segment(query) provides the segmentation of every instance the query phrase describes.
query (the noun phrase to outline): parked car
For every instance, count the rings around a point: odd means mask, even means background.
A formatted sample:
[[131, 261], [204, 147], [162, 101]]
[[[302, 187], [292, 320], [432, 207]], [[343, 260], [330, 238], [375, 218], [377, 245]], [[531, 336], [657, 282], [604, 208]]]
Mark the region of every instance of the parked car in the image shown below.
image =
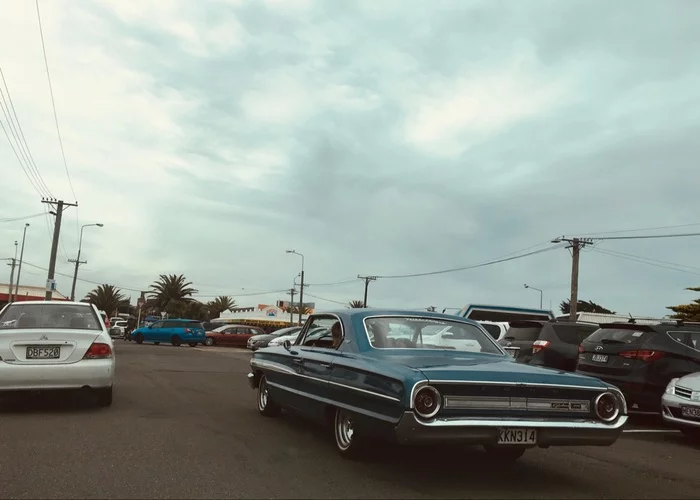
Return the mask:
[[666, 423], [680, 430], [689, 437], [700, 440], [700, 372], [696, 372], [679, 378], [673, 378], [669, 383], [662, 398], [662, 415]]
[[106, 312], [101, 310], [98, 310], [99, 314], [101, 317], [105, 327], [106, 327], [108, 331], [110, 327], [111, 329], [111, 324], [110, 319]]
[[215, 345], [241, 347], [246, 347], [248, 341], [252, 336], [264, 334], [264, 330], [258, 327], [243, 325], [224, 325], [217, 328], [212, 331], [207, 331], [206, 336], [205, 345], [210, 346]]
[[546, 367], [575, 372], [578, 360], [578, 348], [582, 341], [598, 329], [598, 324], [569, 322], [518, 321], [512, 322], [504, 337], [499, 342], [517, 361]]
[[128, 323], [126, 320], [120, 319], [114, 322], [109, 330], [110, 336], [114, 338], [124, 338], [126, 330]]
[[199, 344], [204, 344], [206, 340], [206, 334], [201, 322], [187, 319], [169, 319], [157, 321], [148, 326], [137, 329], [132, 332], [132, 337], [139, 345], [145, 342], [154, 343], [156, 346], [162, 342], [169, 342], [175, 346], [179, 346], [185, 343], [191, 347], [195, 347]]
[[[367, 309], [349, 309], [336, 312], [318, 313], [310, 316], [295, 343], [289, 342], [253, 352], [248, 379], [251, 387], [257, 390], [257, 407], [262, 416], [272, 417], [287, 409], [333, 425], [336, 449], [345, 457], [359, 456], [372, 439], [385, 439], [400, 443], [457, 443], [483, 445], [488, 454], [504, 460], [515, 460], [531, 447], [590, 445], [609, 446], [617, 440], [628, 417], [624, 397], [617, 388], [598, 379], [516, 363], [475, 321], [434, 312]], [[458, 338], [469, 338], [479, 344], [479, 350], [432, 344], [424, 331], [448, 327]]]
[[507, 322], [481, 321], [477, 321], [494, 339], [499, 340], [505, 336], [507, 331], [509, 327], [509, 323]]
[[630, 407], [636, 405], [639, 410], [660, 412], [662, 396], [671, 380], [700, 370], [700, 323], [668, 322], [653, 325], [626, 323], [613, 323], [600, 325], [600, 329], [583, 341], [579, 348], [579, 359], [576, 373], [597, 377], [620, 388], [625, 396]]
[[277, 346], [281, 345], [286, 341], [290, 341], [288, 342], [294, 343], [298, 337], [301, 331], [301, 327], [295, 331], [286, 335], [280, 335], [273, 339], [269, 341], [268, 346]]
[[270, 341], [280, 336], [288, 335], [290, 334], [299, 332], [302, 328], [301, 326], [294, 326], [277, 330], [269, 334], [256, 335], [248, 339], [247, 344], [247, 348], [254, 351], [263, 347], [267, 347]]
[[91, 304], [79, 302], [49, 301], [22, 301], [5, 305], [0, 314], [0, 392], [81, 389], [88, 387], [96, 396], [98, 405], [106, 407], [112, 405], [115, 363], [113, 342], [99, 316], [98, 310]]

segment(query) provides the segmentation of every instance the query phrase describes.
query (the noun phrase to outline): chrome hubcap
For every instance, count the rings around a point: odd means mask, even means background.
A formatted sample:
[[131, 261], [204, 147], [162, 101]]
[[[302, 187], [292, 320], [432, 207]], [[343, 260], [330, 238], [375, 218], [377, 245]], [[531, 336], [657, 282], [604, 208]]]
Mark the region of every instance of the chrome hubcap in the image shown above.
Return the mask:
[[260, 410], [264, 410], [266, 408], [268, 400], [268, 390], [267, 386], [264, 382], [263, 384], [260, 388], [259, 395], [259, 406]]
[[351, 446], [354, 432], [353, 423], [349, 415], [346, 412], [342, 411], [338, 413], [336, 420], [336, 437], [338, 445], [341, 449], [346, 449]]

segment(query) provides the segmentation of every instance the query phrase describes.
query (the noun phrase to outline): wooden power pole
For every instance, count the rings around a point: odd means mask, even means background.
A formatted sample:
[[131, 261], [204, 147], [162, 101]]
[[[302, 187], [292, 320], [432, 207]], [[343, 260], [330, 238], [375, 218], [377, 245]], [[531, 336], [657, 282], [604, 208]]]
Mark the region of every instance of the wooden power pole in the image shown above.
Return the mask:
[[42, 203], [47, 204], [54, 208], [55, 221], [48, 273], [47, 279], [45, 300], [50, 301], [52, 300], [53, 285], [58, 247], [59, 243], [62, 217], [63, 211], [69, 207], [77, 207], [78, 203], [68, 203], [61, 200], [46, 199], [42, 199]]
[[375, 276], [362, 276], [358, 275], [358, 279], [362, 279], [364, 281], [365, 285], [364, 290], [364, 294], [363, 307], [366, 308], [367, 306], [368, 287], [370, 282], [374, 281], [378, 278]]
[[580, 257], [580, 250], [586, 246], [593, 243], [593, 239], [577, 238], [566, 239], [562, 237], [551, 241], [554, 243], [566, 242], [570, 244], [566, 248], [571, 248], [572, 252], [571, 286], [570, 291], [570, 302], [569, 321], [575, 322], [576, 320], [578, 297], [579, 265]]

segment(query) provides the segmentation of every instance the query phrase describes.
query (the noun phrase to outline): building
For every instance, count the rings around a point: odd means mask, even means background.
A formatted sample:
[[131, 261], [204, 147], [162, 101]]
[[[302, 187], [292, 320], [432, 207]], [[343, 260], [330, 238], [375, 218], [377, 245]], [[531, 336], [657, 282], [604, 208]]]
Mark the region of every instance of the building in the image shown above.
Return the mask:
[[[17, 298], [12, 300], [15, 301], [44, 300], [46, 291], [45, 287], [36, 286], [20, 285], [18, 291]], [[10, 284], [0, 284], [0, 307], [6, 306], [9, 300]], [[52, 299], [55, 300], [67, 301], [69, 298], [57, 291], [54, 291], [52, 295]], [[14, 295], [15, 284], [12, 288]]]

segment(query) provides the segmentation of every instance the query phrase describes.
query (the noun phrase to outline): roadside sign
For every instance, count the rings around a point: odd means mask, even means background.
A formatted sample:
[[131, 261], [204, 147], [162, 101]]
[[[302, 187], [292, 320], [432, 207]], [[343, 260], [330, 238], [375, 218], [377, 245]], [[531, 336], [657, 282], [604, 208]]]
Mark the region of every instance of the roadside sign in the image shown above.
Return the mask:
[[48, 292], [52, 292], [56, 291], [56, 280], [54, 279], [48, 279], [46, 283], [46, 291]]

